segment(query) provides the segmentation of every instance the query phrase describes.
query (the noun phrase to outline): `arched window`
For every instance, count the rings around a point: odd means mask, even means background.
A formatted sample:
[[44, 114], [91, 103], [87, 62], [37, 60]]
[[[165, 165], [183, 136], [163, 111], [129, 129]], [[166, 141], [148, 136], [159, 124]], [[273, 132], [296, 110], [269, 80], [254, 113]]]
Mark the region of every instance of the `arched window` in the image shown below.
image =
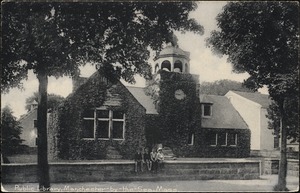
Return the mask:
[[182, 67], [182, 62], [178, 60], [176, 62], [175, 60], [174, 67], [174, 72], [182, 72], [183, 66]]
[[162, 62], [161, 67], [162, 70], [171, 71], [171, 63], [168, 61], [166, 60]]
[[157, 63], [155, 66], [155, 70], [154, 68], [155, 72], [156, 73], [159, 69], [159, 65]]

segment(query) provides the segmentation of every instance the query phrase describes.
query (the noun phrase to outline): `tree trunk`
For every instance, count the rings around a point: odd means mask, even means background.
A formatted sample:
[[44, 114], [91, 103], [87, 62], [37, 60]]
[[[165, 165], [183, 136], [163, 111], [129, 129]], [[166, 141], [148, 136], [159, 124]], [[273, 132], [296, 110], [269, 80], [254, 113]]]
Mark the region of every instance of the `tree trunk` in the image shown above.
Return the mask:
[[276, 190], [281, 191], [286, 191], [288, 190], [286, 187], [287, 166], [287, 132], [285, 124], [284, 107], [284, 101], [282, 101], [279, 105], [281, 117], [280, 120], [281, 139], [280, 158], [279, 166], [278, 183], [276, 189]]
[[37, 122], [38, 146], [38, 155], [37, 153], [38, 159], [38, 173], [39, 187], [40, 191], [49, 191], [50, 187], [49, 170], [47, 148], [47, 94], [48, 78], [46, 74], [44, 73], [38, 73], [37, 77], [39, 82], [39, 96], [38, 101]]

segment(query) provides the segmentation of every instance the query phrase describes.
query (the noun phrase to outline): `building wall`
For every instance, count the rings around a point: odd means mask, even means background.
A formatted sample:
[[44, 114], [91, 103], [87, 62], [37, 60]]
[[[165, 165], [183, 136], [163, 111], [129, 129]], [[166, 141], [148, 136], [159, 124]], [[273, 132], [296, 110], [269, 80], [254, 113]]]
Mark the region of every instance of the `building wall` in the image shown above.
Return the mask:
[[289, 151], [295, 152], [299, 152], [299, 143], [297, 142], [291, 142], [291, 140], [287, 140], [287, 146], [289, 149]]
[[[53, 159], [107, 159], [109, 148], [114, 147], [113, 151], [117, 151], [124, 159], [132, 159], [139, 146], [145, 146], [145, 117], [146, 111], [136, 100], [126, 88], [126, 87], [119, 82], [111, 85], [106, 85], [97, 78], [102, 78], [96, 76], [80, 87], [69, 97], [63, 103], [56, 112], [52, 113], [51, 117], [52, 123], [50, 123], [49, 131], [53, 137], [50, 140], [50, 154]], [[83, 108], [95, 108], [97, 107], [105, 107], [110, 110], [122, 110], [125, 114], [125, 136], [124, 140], [106, 139], [83, 139], [82, 135], [83, 125]]]
[[145, 132], [146, 136], [147, 146], [151, 148], [156, 144], [162, 143], [160, 142], [162, 141], [161, 136], [160, 127], [158, 123], [159, 119], [158, 115], [146, 115], [146, 119]]
[[[233, 157], [238, 158], [245, 157], [249, 157], [250, 153], [250, 140], [251, 136], [250, 131], [249, 129], [233, 129], [213, 128], [202, 128], [203, 139], [202, 137], [202, 139], [204, 143], [200, 151], [202, 155], [202, 157]], [[227, 144], [225, 145], [220, 145], [218, 141], [215, 145], [211, 145], [208, 139], [210, 138], [211, 134], [217, 134], [219, 141], [219, 137], [221, 134], [225, 134], [228, 133], [232, 133], [237, 134], [237, 144], [234, 146], [229, 145], [227, 139]]]
[[22, 131], [21, 136], [20, 134], [21, 139], [26, 140], [22, 142], [24, 143], [22, 144], [27, 145], [30, 147], [36, 147], [37, 130], [34, 126], [34, 120], [38, 119], [37, 118], [37, 109], [34, 109], [31, 111], [27, 113], [29, 114], [25, 115], [26, 117], [20, 119], [20, 126], [22, 126]]
[[260, 138], [261, 142], [261, 150], [273, 150], [274, 148], [274, 135], [272, 134], [273, 130], [269, 129], [268, 128], [268, 120], [266, 116], [267, 114], [267, 109], [263, 108], [261, 108], [261, 117], [260, 121], [261, 125], [261, 134]]
[[[158, 107], [159, 111], [158, 120], [158, 126], [160, 130], [162, 138], [161, 142], [163, 146], [171, 148], [176, 156], [200, 156], [198, 152], [201, 146], [202, 141], [201, 132], [201, 109], [199, 97], [196, 87], [198, 82], [193, 75], [161, 71], [160, 74], [161, 76], [159, 96], [159, 103]], [[189, 145], [189, 137], [194, 134], [194, 145]], [[181, 90], [183, 93], [182, 98], [178, 98], [175, 93]]]
[[227, 93], [226, 95], [230, 100], [230, 101], [234, 107], [239, 113], [247, 124], [248, 125], [251, 132], [251, 150], [260, 150], [261, 148], [261, 122], [259, 121], [262, 116], [265, 116], [261, 114], [261, 109], [260, 105], [257, 104], [238, 95], [231, 93]]
[[[263, 158], [262, 167], [262, 172], [265, 176], [266, 175], [278, 174], [279, 170], [279, 168], [280, 158]], [[287, 159], [287, 175], [290, 176], [295, 176], [299, 177], [299, 159]]]
[[[134, 161], [110, 162], [68, 162], [50, 163], [50, 182], [57, 183], [67, 182], [72, 183], [79, 182], [120, 181], [138, 181], [145, 180], [149, 181], [162, 180], [211, 180], [215, 179], [234, 180], [240, 180], [259, 179], [260, 161], [250, 160], [229, 159], [221, 162], [217, 161], [165, 161], [163, 169], [156, 174], [148, 172], [140, 173], [137, 175], [134, 171]], [[27, 175], [29, 174], [37, 174], [37, 164], [4, 164], [2, 167], [1, 180], [5, 183], [37, 183], [38, 179], [37, 175]], [[109, 187], [103, 192], [108, 192], [119, 191], [116, 189], [109, 189]], [[165, 191], [157, 191], [161, 193]], [[88, 193], [91, 190], [87, 190]]]
[[[194, 135], [194, 144], [190, 145], [186, 143], [181, 143], [178, 145], [169, 146], [174, 154], [178, 157], [209, 157], [214, 158], [218, 157], [220, 158], [224, 157], [231, 158], [242, 158], [249, 157], [250, 153], [250, 141], [251, 135], [249, 129], [236, 129], [214, 128], [196, 128]], [[157, 116], [147, 117], [146, 132], [146, 138], [150, 148], [153, 143], [159, 143], [154, 139], [153, 141], [153, 135], [160, 136], [159, 126], [157, 124]], [[225, 135], [229, 133], [237, 134], [237, 145], [231, 145], [227, 144], [224, 146], [219, 144], [219, 142], [215, 145], [211, 145], [209, 139], [212, 134], [220, 136], [221, 134]]]

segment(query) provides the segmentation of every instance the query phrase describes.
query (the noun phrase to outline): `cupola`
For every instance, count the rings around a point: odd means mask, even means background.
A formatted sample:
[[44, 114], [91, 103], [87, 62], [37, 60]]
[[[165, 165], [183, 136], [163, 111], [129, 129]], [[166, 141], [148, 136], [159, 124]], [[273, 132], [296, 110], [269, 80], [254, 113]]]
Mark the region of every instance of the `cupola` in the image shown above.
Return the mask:
[[159, 69], [160, 70], [164, 70], [172, 72], [183, 73], [189, 73], [190, 69], [189, 62], [190, 58], [190, 53], [182, 50], [178, 46], [168, 45], [154, 58], [155, 64], [153, 69], [154, 69], [153, 73], [157, 73]]

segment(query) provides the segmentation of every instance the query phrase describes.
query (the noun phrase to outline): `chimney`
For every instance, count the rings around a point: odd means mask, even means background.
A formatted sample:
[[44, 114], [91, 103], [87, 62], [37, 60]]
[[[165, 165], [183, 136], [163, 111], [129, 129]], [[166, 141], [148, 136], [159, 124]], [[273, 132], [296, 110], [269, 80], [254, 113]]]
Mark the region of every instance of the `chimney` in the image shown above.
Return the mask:
[[38, 104], [36, 100], [34, 100], [30, 105], [30, 111], [31, 111], [37, 108], [38, 106]]

